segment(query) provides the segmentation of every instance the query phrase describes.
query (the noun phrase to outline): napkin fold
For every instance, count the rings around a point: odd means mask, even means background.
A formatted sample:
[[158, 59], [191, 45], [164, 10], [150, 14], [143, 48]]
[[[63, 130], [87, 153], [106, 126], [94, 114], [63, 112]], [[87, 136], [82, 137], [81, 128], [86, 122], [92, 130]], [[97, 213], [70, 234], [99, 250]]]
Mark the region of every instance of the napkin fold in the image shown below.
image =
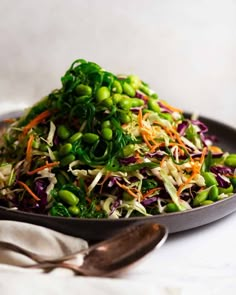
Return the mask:
[[[82, 239], [66, 235], [41, 226], [34, 225], [26, 223], [13, 221], [0, 220], [0, 241], [9, 242], [15, 244], [33, 252], [42, 255], [47, 256], [53, 259], [58, 258], [64, 255], [69, 255], [77, 251], [83, 250], [88, 248], [88, 243]], [[24, 255], [8, 249], [0, 245], [0, 263], [15, 266], [21, 266], [33, 264], [36, 262], [28, 257]]]

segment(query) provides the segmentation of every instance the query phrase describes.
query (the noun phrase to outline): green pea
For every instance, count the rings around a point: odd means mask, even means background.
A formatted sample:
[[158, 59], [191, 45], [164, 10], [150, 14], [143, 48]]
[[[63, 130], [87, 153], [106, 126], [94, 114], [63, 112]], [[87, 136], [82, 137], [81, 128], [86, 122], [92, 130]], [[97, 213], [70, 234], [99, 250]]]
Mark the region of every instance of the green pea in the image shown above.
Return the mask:
[[59, 150], [59, 154], [60, 156], [64, 156], [68, 154], [72, 151], [72, 145], [71, 143], [67, 143], [63, 145], [62, 145]]
[[225, 164], [225, 165], [236, 168], [236, 154], [231, 154], [228, 156], [227, 157], [224, 162]]
[[127, 192], [125, 190], [122, 194], [122, 197], [124, 201], [132, 201], [134, 198], [135, 197], [131, 195]]
[[100, 87], [97, 91], [96, 94], [97, 103], [98, 102], [100, 102], [110, 97], [110, 90], [105, 86]]
[[219, 194], [223, 194], [221, 193], [228, 194], [233, 193], [233, 189], [234, 191], [233, 186], [232, 184], [227, 188], [225, 188], [219, 187]]
[[72, 143], [76, 142], [77, 141], [81, 138], [83, 134], [80, 132], [78, 132], [74, 134], [69, 138], [69, 142]]
[[77, 206], [73, 205], [73, 206], [68, 207], [68, 210], [70, 214], [74, 216], [78, 216], [80, 214], [80, 210]]
[[235, 189], [236, 187], [236, 177], [232, 177], [233, 178], [230, 178], [231, 183]]
[[123, 95], [116, 93], [117, 94], [113, 94], [112, 99], [113, 99], [113, 103], [116, 104], [120, 102], [122, 100], [123, 96]]
[[129, 144], [125, 146], [122, 150], [123, 156], [126, 157], [127, 157], [133, 154], [135, 150], [135, 145], [133, 144]]
[[83, 136], [83, 140], [87, 143], [92, 144], [99, 140], [99, 136], [97, 134], [91, 133], [85, 133]]
[[107, 108], [111, 108], [113, 105], [113, 101], [111, 97], [107, 98], [102, 101], [102, 105], [106, 106]]
[[101, 131], [101, 134], [104, 139], [110, 141], [112, 138], [113, 137], [113, 133], [112, 129], [111, 129], [107, 127], [105, 129], [104, 127]]
[[70, 135], [71, 135], [69, 130], [66, 126], [62, 125], [59, 125], [57, 131], [57, 133], [59, 137], [60, 138], [64, 140], [70, 137]]
[[121, 113], [119, 116], [120, 122], [124, 124], [126, 124], [130, 122], [131, 120], [131, 116], [129, 114], [125, 113]]
[[70, 154], [66, 156], [60, 160], [61, 167], [62, 166], [64, 167], [70, 164], [71, 162], [75, 161], [76, 158], [75, 157], [73, 154]]
[[75, 90], [76, 94], [80, 96], [91, 96], [92, 94], [92, 88], [90, 86], [81, 84], [77, 86]]
[[174, 203], [168, 203], [165, 207], [165, 212], [172, 213], [170, 212], [175, 212], [179, 211], [179, 210], [178, 206]]
[[120, 95], [123, 91], [121, 83], [117, 80], [115, 80], [112, 85], [112, 91], [116, 93], [120, 93]]
[[123, 89], [124, 93], [131, 97], [134, 97], [135, 95], [135, 90], [131, 85], [126, 82], [124, 82], [123, 85]]
[[218, 185], [218, 183], [213, 173], [209, 172], [203, 172], [202, 175], [204, 178], [206, 186], [209, 187], [213, 185]]
[[217, 201], [218, 200], [219, 190], [217, 186], [218, 185], [213, 185], [211, 188], [210, 193], [209, 191], [208, 199], [213, 201]]
[[134, 98], [130, 101], [132, 102], [132, 107], [139, 107], [144, 105], [144, 101], [142, 99]]
[[104, 121], [103, 121], [101, 125], [102, 129], [103, 128], [111, 127], [111, 122], [108, 120]]
[[210, 188], [206, 188], [208, 189], [203, 190], [199, 192], [198, 192], [193, 201], [193, 206], [198, 206], [207, 199], [209, 192]]
[[124, 110], [129, 110], [132, 106], [132, 100], [127, 96], [123, 95], [122, 99], [119, 103], [120, 108], [122, 108]]
[[155, 112], [160, 113], [160, 108], [157, 102], [158, 101], [150, 98], [147, 103], [148, 104], [148, 108], [153, 111]]
[[59, 198], [65, 203], [69, 205], [74, 206], [78, 204], [79, 200], [77, 196], [73, 193], [67, 190], [60, 190], [58, 193]]
[[140, 88], [142, 82], [141, 81], [139, 77], [135, 75], [132, 75], [128, 76], [129, 83], [135, 90], [138, 89], [139, 89], [139, 86]]
[[209, 205], [215, 203], [211, 200], [206, 200], [202, 202], [201, 205], [202, 206]]

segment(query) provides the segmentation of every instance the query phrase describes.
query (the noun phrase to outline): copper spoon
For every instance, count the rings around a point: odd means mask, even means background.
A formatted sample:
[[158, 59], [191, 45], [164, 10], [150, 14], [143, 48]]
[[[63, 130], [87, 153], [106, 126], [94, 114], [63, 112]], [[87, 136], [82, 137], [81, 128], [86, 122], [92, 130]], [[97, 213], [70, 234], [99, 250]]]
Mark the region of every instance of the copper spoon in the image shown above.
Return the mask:
[[[60, 258], [51, 260], [47, 257], [33, 253], [19, 246], [4, 242], [0, 242], [0, 245], [3, 245], [9, 249], [19, 252], [33, 259], [38, 263], [34, 265], [26, 266], [28, 268], [39, 268], [48, 271], [60, 267], [71, 269], [77, 274], [87, 276], [113, 276], [131, 264], [137, 261], [147, 254], [157, 246], [160, 247], [165, 241], [168, 235], [168, 231], [166, 227], [162, 225], [154, 223], [139, 223], [125, 228], [120, 232], [109, 239], [96, 244], [85, 250], [80, 251], [73, 254], [61, 257]], [[82, 257], [82, 264], [81, 261], [81, 255]]]

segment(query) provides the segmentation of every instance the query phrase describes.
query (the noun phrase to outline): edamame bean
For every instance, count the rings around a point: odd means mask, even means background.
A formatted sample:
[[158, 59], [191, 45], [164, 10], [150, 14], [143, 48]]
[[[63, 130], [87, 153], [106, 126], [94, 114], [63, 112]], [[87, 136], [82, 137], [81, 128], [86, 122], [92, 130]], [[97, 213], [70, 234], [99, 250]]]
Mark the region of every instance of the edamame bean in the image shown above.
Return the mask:
[[67, 182], [65, 178], [62, 174], [59, 173], [57, 176], [57, 180], [60, 185], [65, 185]]
[[227, 159], [226, 157], [224, 164], [225, 162], [225, 165], [236, 168], [236, 154], [229, 154], [231, 155], [227, 156]]
[[179, 209], [175, 203], [168, 203], [165, 207], [165, 212], [172, 213], [170, 212], [175, 212], [179, 211]]
[[122, 98], [122, 99], [119, 103], [120, 108], [122, 108], [124, 110], [129, 110], [132, 106], [132, 100], [127, 96], [123, 95]]
[[198, 192], [193, 201], [193, 206], [198, 206], [207, 199], [209, 192], [209, 188], [204, 190], [203, 190], [199, 192]]
[[76, 97], [75, 99], [75, 103], [78, 104], [85, 103], [86, 102], [91, 98], [88, 96], [79, 96], [81, 97]]
[[79, 200], [77, 196], [73, 193], [67, 190], [60, 190], [58, 193], [59, 198], [65, 203], [69, 205], [74, 206], [78, 204]]
[[79, 96], [91, 96], [92, 94], [92, 88], [90, 86], [81, 84], [77, 86], [75, 90], [76, 94]]
[[134, 97], [135, 95], [135, 90], [131, 85], [126, 82], [124, 82], [123, 85], [123, 89], [124, 93], [131, 97]]
[[135, 145], [133, 144], [129, 144], [125, 146], [122, 151], [124, 157], [127, 157], [133, 154], [135, 150]]
[[233, 185], [232, 184], [227, 188], [219, 187], [219, 195], [223, 193], [226, 194], [234, 193], [233, 192]]
[[102, 101], [102, 105], [106, 106], [107, 108], [111, 108], [113, 105], [113, 101], [111, 97], [107, 98]]
[[206, 186], [209, 187], [213, 185], [218, 185], [218, 183], [213, 173], [211, 172], [203, 172], [202, 175], [204, 178]]
[[135, 90], [139, 88], [141, 85], [141, 81], [139, 77], [135, 75], [130, 75], [129, 77], [128, 75], [128, 80], [130, 84]]
[[39, 150], [43, 152], [47, 152], [48, 151], [47, 146], [47, 144], [45, 143], [40, 143], [39, 148]]
[[59, 155], [62, 156], [64, 156], [68, 154], [72, 151], [72, 145], [71, 143], [68, 143], [64, 144], [64, 145], [60, 147], [59, 151]]
[[139, 107], [144, 105], [144, 101], [141, 99], [137, 98], [133, 98], [131, 101], [132, 103], [132, 107]]
[[68, 207], [68, 210], [70, 214], [74, 216], [78, 216], [80, 213], [80, 209], [76, 206], [75, 205], [73, 206]]
[[121, 94], [115, 93], [117, 94], [113, 94], [112, 99], [113, 99], [113, 103], [115, 104], [119, 103], [122, 99], [123, 96]]
[[202, 202], [201, 205], [202, 206], [209, 205], [213, 203], [215, 203], [211, 200], [206, 200]]
[[99, 140], [99, 136], [97, 134], [91, 133], [86, 133], [84, 134], [82, 139], [87, 143], [92, 144]]
[[33, 148], [38, 149], [39, 149], [40, 145], [40, 142], [35, 140], [33, 140], [32, 145]]
[[157, 102], [158, 101], [150, 98], [147, 103], [148, 104], [148, 108], [153, 111], [155, 112], [160, 113], [160, 108]]
[[96, 93], [96, 98], [97, 102], [100, 102], [110, 97], [110, 90], [105, 86], [103, 86], [99, 88]]
[[63, 125], [59, 125], [57, 131], [57, 133], [59, 137], [60, 138], [64, 140], [70, 137], [70, 133], [69, 129], [65, 126]]
[[103, 128], [101, 131], [101, 134], [104, 139], [109, 141], [111, 140], [113, 136], [113, 132], [111, 128], [105, 127], [107, 128]]
[[125, 113], [121, 113], [119, 116], [120, 122], [124, 124], [126, 124], [130, 122], [131, 120], [131, 118], [129, 114]]
[[148, 86], [147, 86], [143, 84], [141, 84], [140, 89], [140, 90], [146, 94], [146, 95], [151, 96], [151, 94], [152, 96], [151, 91]]
[[102, 129], [103, 128], [111, 127], [111, 122], [108, 120], [104, 121], [103, 121], [101, 125]]
[[72, 143], [76, 142], [77, 141], [81, 138], [83, 134], [80, 132], [78, 132], [74, 134], [69, 138], [69, 142]]
[[173, 122], [173, 118], [171, 114], [167, 113], [161, 113], [158, 115], [162, 118], [171, 122]]
[[116, 93], [120, 93], [120, 95], [123, 91], [121, 83], [119, 81], [115, 80], [112, 85], [112, 91]]
[[73, 154], [70, 154], [66, 156], [60, 160], [61, 167], [62, 166], [64, 167], [70, 164], [71, 162], [75, 161], [76, 158], [75, 157]]
[[208, 199], [213, 201], [217, 201], [218, 200], [219, 190], [217, 186], [218, 185], [213, 185], [211, 188], [210, 193], [209, 191]]

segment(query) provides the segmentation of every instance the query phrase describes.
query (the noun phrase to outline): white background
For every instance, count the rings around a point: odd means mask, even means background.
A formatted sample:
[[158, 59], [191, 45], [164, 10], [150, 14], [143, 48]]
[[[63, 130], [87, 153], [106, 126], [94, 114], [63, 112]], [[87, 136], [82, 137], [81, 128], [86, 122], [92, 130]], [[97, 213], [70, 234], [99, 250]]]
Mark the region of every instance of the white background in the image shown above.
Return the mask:
[[78, 58], [84, 58], [96, 62], [105, 68], [115, 73], [134, 73], [150, 84], [160, 97], [175, 106], [191, 112], [196, 112], [227, 123], [236, 127], [235, 105], [236, 89], [236, 0], [144, 0], [121, 0], [117, 1], [101, 0], [43, 0], [39, 1], [21, 0], [0, 0], [0, 109], [15, 108], [30, 104], [60, 86], [60, 78], [73, 61]]

